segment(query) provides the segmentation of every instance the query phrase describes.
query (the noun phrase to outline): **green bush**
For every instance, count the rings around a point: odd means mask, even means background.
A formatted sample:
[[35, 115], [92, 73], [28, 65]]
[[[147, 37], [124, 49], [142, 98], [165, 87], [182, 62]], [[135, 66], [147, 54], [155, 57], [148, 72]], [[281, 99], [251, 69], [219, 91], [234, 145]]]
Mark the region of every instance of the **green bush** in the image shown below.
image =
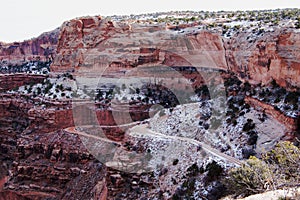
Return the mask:
[[225, 184], [228, 189], [230, 189], [230, 193], [236, 195], [236, 196], [240, 195], [245, 196], [249, 195], [263, 192], [267, 190], [271, 190], [282, 189], [282, 188], [295, 186], [300, 183], [300, 176], [299, 172], [300, 166], [300, 152], [299, 148], [295, 146], [290, 142], [280, 142], [276, 145], [274, 149], [267, 153], [263, 155], [261, 159], [251, 156], [244, 165], [238, 168], [231, 169], [228, 174], [228, 178], [225, 180]]
[[229, 178], [226, 183], [227, 187], [232, 189], [232, 193], [236, 194], [237, 195], [243, 195], [247, 196], [253, 194], [259, 193], [265, 191], [265, 184], [268, 183], [268, 180], [272, 180], [272, 169], [264, 162], [253, 156], [251, 156], [247, 161], [247, 163], [242, 166], [241, 167], [232, 169], [229, 173]]
[[254, 124], [252, 119], [247, 119], [247, 121], [244, 125], [243, 127], [243, 131], [247, 132], [255, 128], [255, 122]]

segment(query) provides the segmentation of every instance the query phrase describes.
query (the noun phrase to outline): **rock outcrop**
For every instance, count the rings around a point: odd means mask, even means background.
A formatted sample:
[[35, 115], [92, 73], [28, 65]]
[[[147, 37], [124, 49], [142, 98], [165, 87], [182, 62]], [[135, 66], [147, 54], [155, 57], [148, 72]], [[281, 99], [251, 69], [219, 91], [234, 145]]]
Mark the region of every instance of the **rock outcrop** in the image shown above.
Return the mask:
[[[201, 76], [201, 69], [207, 72], [218, 71], [230, 71], [238, 75], [240, 79], [254, 83], [260, 83], [265, 84], [273, 80], [281, 86], [288, 88], [300, 87], [300, 33], [290, 29], [276, 29], [272, 32], [263, 33], [255, 36], [245, 31], [236, 34], [231, 38], [226, 38], [217, 33], [206, 30], [198, 30], [197, 24], [174, 27], [163, 24], [132, 24], [128, 22], [116, 21], [97, 16], [93, 17], [84, 17], [65, 22], [60, 29], [42, 35], [35, 39], [13, 44], [0, 44], [0, 63], [16, 65], [35, 60], [52, 61], [51, 71], [55, 73], [68, 72], [73, 72], [75, 76], [90, 76], [97, 77], [102, 76], [119, 79], [124, 73], [130, 77], [152, 77], [169, 71], [151, 71], [153, 66], [166, 66], [173, 69], [190, 82], [194, 88], [208, 81], [219, 82], [218, 77], [213, 76], [208, 80]], [[85, 148], [78, 135], [68, 132], [63, 129], [80, 124], [87, 125], [93, 120], [97, 120], [108, 138], [122, 143], [125, 130], [131, 126], [120, 128], [118, 125], [146, 119], [151, 115], [149, 105], [119, 105], [115, 106], [110, 102], [104, 105], [93, 102], [92, 106], [83, 100], [51, 100], [39, 96], [21, 95], [6, 93], [0, 95], [0, 160], [4, 163], [0, 168], [0, 198], [5, 195], [12, 199], [46, 199], [106, 199], [147, 197], [147, 192], [151, 189], [163, 198], [153, 180], [155, 175], [146, 174], [134, 175], [118, 172], [103, 166]], [[42, 75], [22, 74], [0, 75], [0, 93], [22, 85], [42, 82], [46, 77]], [[285, 116], [271, 106], [254, 99], [246, 98], [244, 102], [266, 109], [267, 114], [275, 118], [289, 128], [295, 130], [299, 119], [293, 119]], [[142, 71], [134, 71], [141, 66]], [[188, 29], [186, 33], [178, 30]]]
[[[98, 17], [85, 17], [65, 22], [62, 26], [57, 49], [57, 55], [51, 69], [58, 72], [65, 71], [74, 71], [78, 72], [87, 71], [101, 72], [110, 70], [117, 71], [124, 70], [149, 63], [156, 64], [166, 64], [167, 66], [188, 64], [186, 62], [182, 62], [182, 58], [187, 61], [191, 65], [197, 67], [204, 67], [230, 70], [238, 74], [242, 78], [257, 83], [262, 82], [262, 84], [268, 83], [273, 79], [277, 81], [279, 85], [286, 87], [294, 86], [299, 87], [300, 67], [299, 47], [300, 39], [300, 33], [290, 29], [282, 29], [274, 28], [274, 32], [265, 32], [258, 35], [244, 31], [238, 32], [230, 39], [224, 38], [219, 34], [201, 30], [194, 29], [193, 33], [179, 33], [172, 29], [166, 29], [164, 25], [158, 24], [154, 25], [130, 24], [130, 25], [119, 22], [114, 22], [104, 18]], [[140, 51], [135, 51], [141, 47]]]
[[48, 77], [44, 75], [27, 74], [21, 73], [19, 74], [0, 74], [0, 92], [1, 92], [17, 88], [23, 85], [33, 84], [40, 83], [45, 79]]
[[97, 189], [96, 185], [102, 183], [105, 171], [105, 167], [96, 160], [93, 157], [85, 148], [78, 136], [62, 131], [57, 131], [52, 133], [42, 134], [31, 134], [26, 137], [18, 135], [16, 139], [16, 148], [13, 152], [14, 158], [10, 168], [10, 177], [4, 186], [5, 191], [16, 191], [26, 199], [43, 199], [47, 198], [62, 199], [76, 199], [78, 196], [84, 199], [98, 199], [100, 193], [104, 194], [105, 184], [103, 184], [103, 188], [99, 186]]
[[[72, 107], [69, 100], [61, 101], [51, 101], [44, 99], [27, 97], [26, 95], [2, 94], [0, 101], [0, 143], [1, 161], [5, 161], [5, 165], [1, 166], [1, 181], [7, 182], [4, 185], [4, 191], [13, 191], [4, 195], [18, 195], [15, 191], [23, 195], [20, 198], [38, 199], [43, 198], [73, 199], [79, 196], [85, 199], [106, 199], [107, 195], [107, 184], [105, 178], [105, 167], [98, 163], [84, 146], [79, 136], [62, 130], [63, 128], [74, 126], [74, 120], [80, 121], [84, 123], [86, 115], [73, 115]], [[119, 141], [124, 137], [124, 127], [120, 130], [113, 117], [117, 117], [125, 121], [120, 121], [117, 123], [124, 123], [130, 120], [140, 120], [148, 117], [145, 108], [133, 107], [129, 108], [130, 114], [123, 110], [97, 110], [95, 106], [90, 112], [95, 112], [100, 125], [105, 126], [103, 129], [108, 138]], [[78, 107], [77, 112], [87, 112], [87, 108]], [[123, 118], [127, 116], [131, 118]], [[9, 175], [9, 179], [5, 178]]]
[[67, 71], [86, 72], [110, 72], [125, 71], [141, 65], [163, 65], [174, 66], [173, 62], [178, 66], [184, 66], [187, 62], [180, 62], [175, 55], [177, 55], [182, 60], [186, 60], [193, 65], [201, 67], [211, 67], [221, 69], [226, 69], [225, 50], [223, 46], [222, 37], [217, 34], [206, 31], [188, 35], [176, 35], [174, 31], [167, 30], [163, 24], [153, 25], [126, 24], [119, 21], [115, 22], [99, 17], [91, 17], [89, 18], [81, 18], [65, 22], [62, 26], [57, 49], [57, 55], [51, 67], [52, 71], [57, 72]]
[[[93, 71], [97, 72], [110, 71], [121, 71], [125, 69], [147, 64], [183, 65], [181, 57], [196, 67], [203, 67], [223, 69], [227, 69], [237, 73], [243, 79], [264, 84], [274, 79], [280, 85], [286, 87], [299, 86], [300, 68], [299, 58], [300, 33], [290, 29], [280, 29], [275, 27], [273, 32], [263, 32], [256, 35], [251, 32], [242, 31], [235, 33], [234, 37], [229, 39], [211, 31], [197, 30], [197, 24], [190, 24], [187, 28], [194, 30], [186, 33], [178, 33], [177, 29], [167, 27], [163, 24], [131, 24], [127, 22], [113, 21], [99, 16], [78, 18], [65, 22], [60, 29], [44, 34], [35, 39], [17, 43], [0, 45], [0, 59], [4, 62], [18, 63], [28, 60], [38, 59], [45, 60], [49, 59], [54, 60], [51, 66], [52, 71], [57, 72], [74, 71], [78, 72]], [[180, 30], [185, 28], [181, 26]]]
[[11, 65], [24, 63], [26, 61], [33, 61], [37, 60], [46, 61], [52, 60], [55, 56], [58, 39], [58, 35], [60, 31], [59, 27], [53, 31], [45, 33], [34, 39], [28, 40], [22, 42], [6, 43], [0, 43], [0, 61], [6, 63], [13, 64]]
[[163, 24], [142, 24], [110, 20], [99, 16], [93, 17], [84, 17], [71, 20], [64, 23], [61, 28], [44, 34], [32, 40], [9, 44], [0, 43], [0, 58], [1, 62], [19, 63], [30, 60], [54, 60], [51, 66], [52, 72], [63, 72], [67, 71], [86, 72], [122, 71], [142, 65], [148, 64], [185, 65], [181, 58], [187, 61], [189, 65], [197, 67], [204, 67], [230, 70], [236, 73], [243, 79], [264, 84], [274, 79], [280, 86], [289, 87], [299, 87], [300, 67], [299, 59], [300, 33], [292, 29], [274, 27], [274, 31], [255, 33], [244, 31], [237, 31], [232, 38], [225, 38], [218, 33], [205, 30], [198, 30], [197, 23], [177, 27], [167, 26]]
[[4, 199], [17, 200], [30, 200], [30, 199], [21, 195], [16, 192], [10, 191], [2, 191], [4, 192], [0, 192], [0, 199]]
[[276, 29], [276, 31], [263, 33], [254, 40], [246, 39], [251, 37], [251, 33], [240, 33], [226, 43], [226, 56], [228, 63], [228, 69], [237, 73], [242, 78], [251, 82], [266, 84], [274, 79], [280, 86], [287, 87], [295, 86], [299, 88], [300, 84], [300, 33], [292, 30], [284, 30]]
[[116, 28], [112, 22], [108, 20], [104, 20], [100, 17], [84, 17], [65, 22], [62, 26], [58, 41], [57, 52], [52, 68], [53, 71], [71, 71], [80, 66], [87, 64], [85, 59], [89, 56], [92, 57], [96, 54], [87, 53], [87, 50], [95, 47], [118, 31], [122, 31], [122, 28]]
[[253, 107], [262, 111], [268, 114], [276, 119], [283, 124], [292, 132], [292, 131], [296, 131], [297, 127], [298, 119], [296, 118], [289, 117], [285, 115], [281, 112], [277, 110], [272, 106], [257, 99], [250, 97], [245, 97], [245, 102], [249, 104]]
[[73, 125], [72, 109], [68, 109], [68, 105], [63, 102], [58, 102], [44, 101], [38, 98], [31, 98], [25, 95], [23, 96], [21, 95], [7, 94], [5, 95], [1, 95], [0, 100], [0, 105], [1, 113], [0, 118], [1, 124], [1, 128], [6, 131], [10, 129], [20, 133], [24, 131], [28, 134], [34, 132], [45, 133], [57, 130], [68, 127]]

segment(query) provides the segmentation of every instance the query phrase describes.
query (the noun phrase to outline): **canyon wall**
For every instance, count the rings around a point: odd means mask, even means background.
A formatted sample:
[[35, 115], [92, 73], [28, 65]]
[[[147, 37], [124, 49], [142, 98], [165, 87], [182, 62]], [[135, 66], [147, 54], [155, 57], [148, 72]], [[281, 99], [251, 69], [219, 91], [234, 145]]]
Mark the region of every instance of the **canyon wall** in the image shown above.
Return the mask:
[[122, 22], [116, 22], [98, 17], [91, 17], [89, 18], [80, 18], [65, 22], [62, 26], [58, 41], [57, 54], [51, 66], [51, 70], [55, 72], [69, 71], [82, 72], [107, 72], [126, 71], [138, 66], [149, 65], [156, 65], [179, 66], [194, 65], [198, 67], [209, 67], [221, 69], [226, 69], [225, 51], [222, 41], [222, 37], [217, 34], [204, 31], [194, 34], [180, 35], [162, 24], [152, 24], [147, 25], [137, 24], [130, 24]]
[[159, 24], [154, 25], [132, 24], [111, 21], [100, 17], [87, 17], [76, 19], [66, 22], [62, 25], [58, 41], [57, 54], [51, 68], [54, 72], [72, 71], [81, 72], [95, 72], [128, 70], [128, 68], [136, 67], [140, 65], [155, 64], [161, 64], [169, 66], [178, 66], [191, 65], [195, 67], [203, 67], [230, 70], [238, 74], [240, 78], [254, 82], [264, 84], [269, 82], [273, 79], [281, 86], [287, 87], [300, 86], [300, 33], [292, 29], [281, 29], [274, 27], [274, 31], [264, 32], [258, 35], [251, 32], [243, 31], [237, 31], [232, 38], [224, 38], [220, 34], [205, 30], [198, 31], [196, 27], [192, 32], [180, 33], [165, 25]]
[[[64, 103], [57, 102], [53, 103], [46, 100], [44, 101], [38, 98], [32, 98], [25, 95], [5, 94], [0, 95], [0, 106], [1, 112], [0, 116], [1, 128], [6, 129], [6, 130], [11, 129], [21, 133], [24, 131], [28, 134], [33, 132], [46, 133], [68, 127], [73, 125], [73, 121], [72, 110], [67, 107]], [[49, 107], [44, 107], [48, 104]]]
[[295, 30], [285, 30], [275, 29], [275, 31], [263, 33], [254, 40], [250, 40], [251, 33], [242, 33], [238, 34], [226, 43], [226, 56], [228, 63], [228, 69], [238, 74], [243, 79], [251, 81], [249, 82], [266, 84], [274, 79], [280, 86], [287, 87], [300, 86], [300, 32], [296, 32]]
[[253, 107], [257, 109], [259, 109], [267, 114], [271, 115], [274, 118], [278, 121], [285, 125], [285, 127], [289, 129], [290, 131], [294, 131], [297, 129], [298, 123], [298, 119], [286, 116], [281, 112], [277, 110], [271, 105], [265, 103], [257, 99], [248, 96], [246, 97], [245, 98], [245, 102], [249, 104]]
[[1, 92], [17, 88], [23, 85], [40, 83], [46, 79], [47, 77], [46, 75], [42, 75], [28, 74], [21, 73], [17, 74], [0, 74], [0, 92]]
[[[9, 193], [14, 193], [22, 195], [18, 199], [26, 198], [31, 199], [74, 199], [79, 196], [84, 199], [98, 199], [100, 194], [105, 195], [105, 178], [105, 167], [96, 160], [92, 156], [82, 143], [80, 137], [63, 131], [57, 131], [45, 134], [35, 133], [25, 136], [18, 135], [10, 140], [14, 142], [15, 148], [9, 152], [14, 155], [8, 160], [5, 160], [6, 165], [10, 166], [9, 176], [4, 187], [3, 195], [8, 198]], [[1, 154], [5, 152], [1, 148]]]
[[[106, 168], [96, 160], [94, 158], [85, 147], [81, 140], [80, 136], [68, 132], [62, 129], [69, 127], [74, 126], [74, 121], [88, 122], [83, 112], [95, 112], [100, 125], [107, 126], [116, 125], [114, 118], [115, 117], [125, 120], [120, 123], [132, 120], [140, 120], [148, 117], [148, 113], [145, 108], [132, 106], [129, 108], [130, 112], [119, 110], [103, 110], [94, 108], [89, 111], [84, 107], [75, 107], [74, 112], [80, 111], [81, 115], [74, 115], [72, 108], [71, 101], [48, 100], [44, 99], [27, 97], [26, 95], [2, 94], [0, 98], [0, 161], [6, 164], [0, 167], [0, 178], [1, 184], [0, 192], [4, 190], [1, 195], [16, 197], [20, 194], [23, 194], [18, 198], [41, 199], [47, 198], [70, 199], [74, 199], [78, 196], [85, 199], [106, 199], [107, 193], [105, 174]], [[106, 127], [102, 129], [108, 138], [120, 141], [124, 135], [124, 128], [117, 127]]]
[[47, 61], [52, 60], [55, 56], [58, 39], [58, 35], [61, 29], [56, 29], [50, 32], [44, 33], [38, 37], [28, 40], [22, 42], [6, 43], [0, 43], [0, 61], [3, 63], [16, 64], [20, 64], [26, 61], [39, 60], [43, 61]]
[[274, 79], [280, 86], [287, 87], [300, 86], [300, 32], [293, 29], [274, 27], [274, 31], [255, 33], [239, 30], [230, 38], [224, 38], [218, 33], [207, 30], [199, 30], [191, 25], [184, 31], [180, 33], [170, 26], [162, 24], [131, 24], [127, 22], [114, 21], [98, 16], [94, 17], [82, 17], [65, 22], [59, 29], [43, 34], [37, 38], [30, 40], [8, 44], [0, 43], [0, 58], [1, 62], [21, 63], [27, 60], [53, 60], [51, 67], [52, 72], [90, 72], [125, 71], [140, 65], [158, 64], [170, 66], [178, 65], [183, 66], [188, 64], [197, 67], [204, 67], [230, 70], [238, 74], [240, 78], [247, 80], [253, 83], [267, 83]]
[[[35, 39], [17, 43], [7, 44], [0, 43], [0, 59], [2, 63], [17, 64], [32, 60], [52, 60], [51, 71], [59, 73], [68, 71], [76, 74], [85, 73], [96, 76], [103, 72], [110, 76], [118, 78], [120, 74], [124, 74], [139, 66], [164, 65], [180, 69], [190, 67], [210, 69], [227, 70], [234, 72], [242, 79], [247, 80], [251, 83], [267, 83], [273, 79], [280, 85], [284, 87], [300, 86], [300, 33], [289, 29], [277, 30], [263, 34], [252, 39], [247, 39], [252, 33], [241, 32], [236, 34], [231, 38], [224, 38], [219, 34], [204, 30], [196, 31], [197, 27], [188, 33], [180, 33], [165, 25], [157, 24], [129, 24], [125, 22], [116, 22], [100, 17], [83, 17], [66, 22], [58, 29], [52, 32], [46, 33]], [[115, 108], [100, 109], [98, 103], [91, 108], [76, 106], [70, 101], [49, 100], [11, 94], [0, 94], [0, 160], [6, 163], [0, 167], [0, 181], [5, 180], [5, 176], [9, 176], [8, 184], [4, 185], [5, 190], [18, 191], [24, 196], [32, 198], [47, 198], [74, 199], [78, 197], [85, 199], [105, 199], [107, 194], [107, 185], [111, 187], [113, 192], [118, 182], [119, 172], [105, 175], [106, 168], [93, 158], [84, 147], [78, 135], [72, 134], [62, 129], [73, 126], [78, 122], [84, 124], [90, 122], [89, 117], [94, 113], [101, 126], [112, 126], [149, 118], [148, 107], [132, 106], [124, 110]], [[46, 76], [38, 75], [12, 75], [0, 75], [0, 93], [21, 85], [40, 82], [44, 80]], [[254, 107], [259, 106], [287, 127], [293, 130], [300, 120], [288, 118], [271, 106], [247, 97], [245, 101]], [[124, 130], [118, 127], [104, 127], [104, 132], [108, 138], [118, 141], [123, 140]], [[187, 79], [191, 79], [196, 75], [188, 71], [181, 74]], [[137, 77], [148, 75], [146, 69], [144, 75], [139, 72], [130, 74]], [[20, 198], [19, 194], [5, 191], [14, 198]], [[125, 182], [118, 186], [125, 190]], [[135, 177], [136, 181], [140, 181], [139, 177]], [[73, 114], [78, 111], [79, 115]]]
[[[58, 40], [57, 54], [51, 67], [52, 70], [60, 72], [65, 71], [72, 71], [76, 68], [83, 65], [88, 65], [87, 60], [90, 56], [93, 59], [98, 53], [95, 48], [95, 53], [91, 52], [87, 53], [87, 50], [94, 48], [108, 38], [117, 31], [121, 31], [123, 28], [115, 28], [113, 22], [106, 20], [102, 20], [101, 17], [85, 17], [71, 20], [66, 22], [62, 25]], [[86, 56], [83, 55], [86, 54]]]
[[[64, 101], [64, 100], [59, 101], [36, 98], [32, 98], [26, 95], [6, 94], [2, 94], [0, 97], [0, 111], [1, 109], [0, 117], [1, 127], [6, 129], [13, 128], [15, 122], [17, 123], [15, 129], [23, 127], [20, 132], [24, 131], [28, 134], [33, 132], [46, 133], [62, 129], [76, 125], [89, 125], [94, 124], [93, 119], [94, 121], [93, 114], [97, 117], [94, 119], [98, 121], [94, 123], [102, 126], [115, 126], [142, 120], [149, 118], [149, 111], [147, 110], [150, 106], [130, 106], [130, 108], [124, 110], [104, 109], [91, 108], [74, 104], [72, 109], [72, 102], [69, 100]], [[112, 130], [107, 133], [113, 132]]]

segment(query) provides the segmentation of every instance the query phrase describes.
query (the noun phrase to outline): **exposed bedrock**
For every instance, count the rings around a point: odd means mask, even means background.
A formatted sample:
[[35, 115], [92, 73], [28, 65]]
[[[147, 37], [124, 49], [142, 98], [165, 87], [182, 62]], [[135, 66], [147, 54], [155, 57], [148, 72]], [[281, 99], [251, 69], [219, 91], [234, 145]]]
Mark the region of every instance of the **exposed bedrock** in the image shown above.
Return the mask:
[[286, 87], [295, 86], [299, 87], [300, 67], [300, 33], [290, 29], [276, 29], [272, 32], [266, 32], [252, 39], [248, 39], [253, 37], [252, 33], [244, 32], [237, 32], [231, 39], [225, 38], [216, 33], [201, 30], [191, 34], [180, 34], [164, 25], [149, 25], [145, 26], [137, 24], [129, 24], [111, 21], [107, 19], [99, 17], [86, 17], [65, 22], [62, 26], [58, 41], [57, 54], [54, 62], [51, 67], [53, 71], [59, 72], [66, 71], [87, 72], [109, 70], [114, 71], [127, 70], [141, 65], [160, 64], [171, 66], [177, 65], [182, 66], [188, 64], [181, 60], [186, 60], [190, 64], [197, 67], [204, 67], [230, 70], [238, 74], [240, 78], [251, 81], [255, 83], [268, 83], [273, 79], [277, 81], [279, 85]]
[[34, 61], [39, 60], [44, 61], [51, 60], [55, 57], [57, 44], [58, 40], [58, 37], [60, 30], [59, 28], [52, 31], [43, 34], [36, 38], [35, 38], [21, 42], [7, 43], [0, 43], [0, 63], [8, 63], [13, 65], [16, 64], [21, 64], [27, 61]]

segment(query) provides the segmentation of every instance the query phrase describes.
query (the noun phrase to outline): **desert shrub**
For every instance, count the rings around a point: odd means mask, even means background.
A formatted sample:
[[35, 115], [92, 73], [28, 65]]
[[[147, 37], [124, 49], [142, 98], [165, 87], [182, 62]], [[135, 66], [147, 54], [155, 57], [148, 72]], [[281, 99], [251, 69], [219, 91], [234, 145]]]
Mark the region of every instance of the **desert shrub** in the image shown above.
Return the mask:
[[210, 181], [217, 180], [222, 174], [224, 169], [223, 168], [223, 167], [219, 165], [216, 161], [212, 161], [211, 163], [208, 163], [205, 169], [206, 173], [207, 172], [204, 182], [207, 183], [212, 182]]
[[263, 155], [261, 160], [253, 156], [250, 157], [245, 164], [240, 167], [231, 169], [228, 174], [228, 177], [225, 182], [226, 187], [231, 189], [231, 193], [237, 196], [240, 195], [245, 196], [266, 191], [267, 190], [273, 190], [282, 188], [287, 187], [292, 187], [297, 185], [300, 181], [300, 176], [299, 172], [300, 166], [300, 152], [299, 148], [295, 146], [290, 142], [284, 141], [286, 142], [280, 142], [276, 145], [274, 149]]
[[287, 180], [291, 183], [300, 183], [300, 176], [299, 172], [300, 166], [300, 152], [299, 148], [295, 146], [290, 142], [284, 141], [286, 142], [281, 142], [277, 144], [275, 148], [266, 154], [263, 159], [270, 165], [272, 165], [276, 166], [275, 171], [277, 179], [276, 183], [279, 187], [287, 184], [286, 180]]
[[295, 27], [296, 29], [300, 29], [300, 17], [298, 17], [298, 19], [296, 23], [295, 22]]
[[37, 90], [37, 95], [40, 95], [42, 91], [40, 87], [38, 87]]
[[278, 88], [279, 86], [274, 78], [270, 83], [273, 88]]
[[257, 143], [258, 135], [256, 134], [252, 134], [248, 136], [250, 137], [247, 139], [247, 144], [250, 145], [255, 145]]
[[177, 159], [173, 160], [173, 165], [177, 165], [179, 161], [180, 160]]
[[243, 195], [247, 196], [253, 194], [259, 193], [265, 191], [265, 186], [267, 182], [268, 184], [268, 180], [272, 180], [272, 169], [263, 161], [253, 156], [251, 156], [244, 165], [238, 168], [236, 168], [232, 169], [229, 173], [229, 178], [226, 183], [228, 188], [231, 188], [233, 193], [237, 195]]
[[242, 150], [242, 154], [243, 158], [248, 159], [252, 156], [255, 156], [256, 154], [255, 150], [253, 148], [249, 147], [245, 146], [247, 147], [243, 147]]
[[254, 124], [252, 119], [247, 119], [247, 121], [244, 125], [243, 127], [243, 131], [245, 131], [246, 132], [251, 130], [255, 128], [255, 122]]
[[188, 177], [189, 176], [195, 176], [199, 174], [199, 173], [201, 174], [205, 172], [204, 168], [202, 166], [199, 168], [197, 164], [198, 163], [194, 163], [194, 164], [190, 166], [187, 170]]
[[298, 102], [298, 98], [300, 95], [298, 92], [289, 92], [286, 96], [284, 101], [285, 103], [296, 104]]

